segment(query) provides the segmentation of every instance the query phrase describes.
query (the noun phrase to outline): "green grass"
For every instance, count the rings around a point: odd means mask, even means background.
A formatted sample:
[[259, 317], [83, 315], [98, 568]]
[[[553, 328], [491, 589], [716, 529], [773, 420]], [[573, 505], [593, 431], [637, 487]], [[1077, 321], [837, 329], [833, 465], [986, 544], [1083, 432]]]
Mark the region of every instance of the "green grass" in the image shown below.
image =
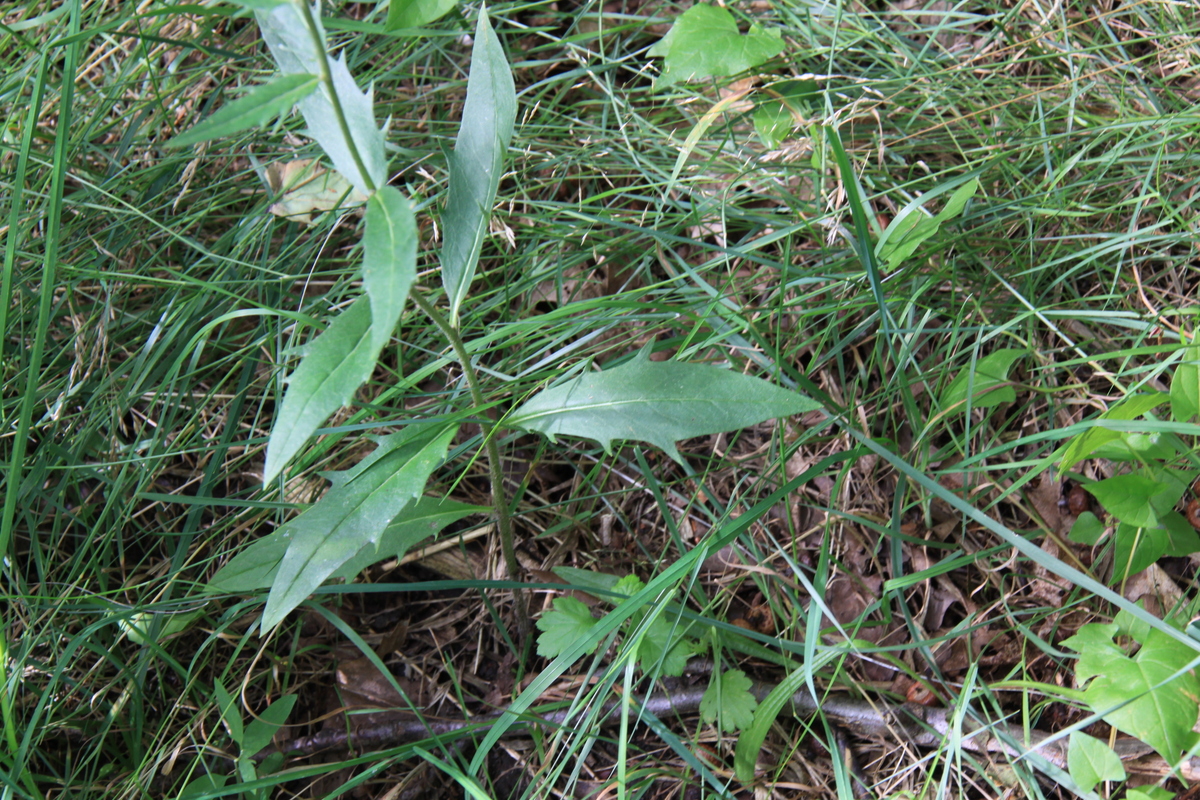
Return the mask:
[[[807, 666], [813, 686], [889, 695], [899, 687], [876, 662], [962, 690], [961, 709], [1055, 731], [1085, 718], [1079, 708], [988, 687], [999, 680], [1070, 681], [1072, 663], [1053, 648], [1083, 622], [1111, 618], [1115, 607], [1078, 588], [1052, 589], [1042, 568], [914, 479], [924, 474], [1014, 531], [1039, 538], [1033, 493], [1068, 427], [1137, 389], [1166, 388], [1180, 336], [1194, 315], [1200, 18], [1187, 4], [987, 4], [970, 13], [790, 2], [753, 12], [762, 24], [781, 26], [790, 46], [770, 77], [817, 74], [822, 99], [780, 152], [766, 153], [745, 113], [718, 117], [664, 195], [684, 141], [719, 89], [694, 83], [655, 92], [645, 52], [681, 10], [669, 5], [504, 4], [488, 8], [513, 64], [520, 102], [515, 140], [463, 327], [502, 410], [585, 361], [621, 358], [652, 339], [684, 359], [726, 364], [809, 392], [843, 415], [844, 426], [797, 420], [685, 444], [686, 472], [656, 451], [510, 435], [502, 441], [521, 545], [536, 571], [563, 565], [652, 579], [784, 483], [861, 436], [889, 442], [911, 475], [874, 453], [835, 465], [750, 525], [725, 556], [737, 564], [681, 576], [675, 616], [721, 644], [727, 662], [768, 683], [782, 679], [787, 658]], [[300, 696], [291, 724], [320, 719], [335, 708], [336, 664], [377, 652], [430, 717], [475, 715], [515, 697], [510, 596], [410, 565], [329, 590], [269, 638], [247, 634], [263, 598], [203, 597], [202, 584], [241, 547], [285, 521], [321, 490], [320, 471], [346, 468], [369, 449], [363, 435], [405, 418], [442, 415], [466, 388], [436, 331], [414, 310], [366, 388], [293, 465], [289, 482], [261, 486], [264, 449], [289, 357], [337, 307], [357, 295], [357, 217], [303, 226], [273, 218], [259, 169], [275, 161], [314, 156], [298, 119], [182, 152], [161, 145], [272, 69], [251, 23], [218, 6], [183, 17], [168, 6], [71, 2], [7, 10], [0, 84], [3, 257], [3, 631], [5, 646], [0, 776], [12, 797], [176, 795], [199, 753], [236, 755], [212, 696], [218, 679], [240, 700], [245, 721], [285, 693]], [[370, 4], [337, 4], [328, 24], [361, 85], [374, 81], [379, 119], [390, 115], [393, 183], [415, 198], [422, 235], [420, 292], [439, 300], [435, 233], [463, 99], [473, 7], [445, 18], [420, 37], [362, 33], [383, 20]], [[711, 797], [731, 779], [734, 740], [689, 716], [587, 737], [594, 702], [576, 725], [475, 756], [484, 788], [499, 798], [514, 775], [537, 797], [570, 783], [595, 790], [623, 771], [630, 796], [661, 797], [686, 785]], [[1001, 796], [1005, 777], [966, 750], [906, 751], [881, 738], [855, 745], [877, 794]], [[893, 274], [872, 274], [846, 236], [875, 235], [914, 197], [971, 173], [982, 182], [975, 203]], [[327, 796], [362, 781], [362, 796], [381, 797], [418, 763], [411, 743], [374, 753], [296, 760], [261, 786], [269, 797]], [[830, 758], [789, 720], [767, 736], [759, 779], [785, 797], [837, 792]], [[1032, 351], [1014, 372], [1017, 400], [989, 413], [941, 409], [940, 392], [975, 359], [1006, 346]], [[566, 700], [605, 702], [627, 679], [628, 641], [560, 673], [593, 670], [591, 688], [531, 665]], [[487, 502], [487, 476], [468, 432], [430, 486], [467, 502]], [[838, 634], [824, 639], [817, 591], [863, 614], [842, 626], [864, 640], [848, 659]], [[821, 123], [836, 125], [864, 196], [855, 210]], [[735, 650], [752, 607], [773, 621], [756, 634], [776, 660]], [[1193, 599], [1194, 564], [1169, 558], [1161, 565]], [[1067, 795], [1020, 766], [1017, 793]], [[998, 657], [971, 674], [959, 663], [969, 643]], [[1100, 555], [1083, 549], [1060, 559], [1104, 573]], [[466, 770], [472, 750], [426, 749]], [[431, 796], [462, 791], [425, 770]], [[162, 635], [174, 615], [195, 612], [184, 630]], [[149, 646], [129, 635], [150, 614]], [[1107, 467], [1094, 461], [1076, 469], [1094, 479]], [[888, 303], [885, 327], [872, 279]], [[500, 561], [475, 550], [486, 572]]]

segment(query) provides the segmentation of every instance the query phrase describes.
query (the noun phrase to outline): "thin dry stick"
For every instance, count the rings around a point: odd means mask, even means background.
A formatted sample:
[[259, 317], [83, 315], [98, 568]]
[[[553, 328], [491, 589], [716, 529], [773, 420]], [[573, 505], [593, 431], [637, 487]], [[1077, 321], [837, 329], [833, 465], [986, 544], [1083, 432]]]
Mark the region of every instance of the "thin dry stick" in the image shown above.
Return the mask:
[[[841, 694], [830, 695], [818, 701], [806, 689], [793, 695], [790, 706], [793, 715], [804, 717], [820, 710], [832, 722], [862, 737], [893, 737], [911, 745], [927, 748], [941, 747], [954, 732], [953, 710], [910, 704], [894, 704], [857, 699]], [[264, 758], [271, 752], [281, 752], [293, 757], [329, 750], [372, 750], [467, 730], [481, 733], [504, 714], [499, 712], [470, 720], [397, 720], [351, 733], [341, 728], [296, 739], [260, 754], [255, 758]], [[1066, 739], [1048, 741], [1052, 735], [1038, 730], [1030, 731], [1028, 745], [1022, 746], [1026, 734], [1021, 727], [998, 723], [982, 727], [967, 718], [959, 730], [961, 747], [974, 752], [1004, 754], [1015, 759], [1038, 755], [1060, 769], [1067, 770]], [[698, 713], [704, 686], [648, 695], [634, 707], [659, 718]], [[528, 721], [511, 726], [506, 736], [528, 735], [531, 725], [554, 726], [577, 723], [565, 709], [527, 715]], [[1153, 749], [1137, 739], [1118, 739], [1113, 748], [1124, 761], [1151, 755]], [[1156, 755], [1139, 764], [1140, 770], [1167, 776], [1171, 766]], [[598, 720], [603, 726], [620, 720], [620, 701], [607, 702]], [[1200, 780], [1200, 757], [1194, 757], [1181, 764], [1181, 775], [1189, 781]], [[761, 701], [773, 688], [770, 684], [755, 683], [750, 690]]]

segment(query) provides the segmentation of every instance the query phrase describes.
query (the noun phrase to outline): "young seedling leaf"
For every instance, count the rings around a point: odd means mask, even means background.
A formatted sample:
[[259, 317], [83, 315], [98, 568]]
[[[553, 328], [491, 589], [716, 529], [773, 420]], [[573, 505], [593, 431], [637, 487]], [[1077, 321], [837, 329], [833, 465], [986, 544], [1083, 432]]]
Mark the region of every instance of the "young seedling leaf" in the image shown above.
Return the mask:
[[1161, 523], [1167, 532], [1168, 542], [1167, 550], [1164, 555], [1172, 557], [1187, 557], [1194, 553], [1200, 552], [1200, 534], [1179, 512], [1171, 511], [1161, 516]]
[[666, 35], [650, 49], [648, 56], [665, 58], [661, 76], [655, 81], [655, 88], [665, 87], [677, 82], [730, 76], [747, 71], [782, 53], [785, 46], [779, 28], [765, 30], [753, 24], [746, 35], [739, 34], [736, 20], [728, 10], [716, 6], [698, 3], [679, 16]]
[[232, 0], [233, 3], [247, 9], [269, 11], [277, 6], [294, 2], [294, 0]]
[[694, 649], [694, 644], [683, 636], [684, 626], [677, 624], [675, 619], [660, 615], [651, 621], [643, 635], [638, 649], [638, 660], [644, 672], [673, 677], [681, 676]]
[[1005, 402], [1013, 402], [1017, 399], [1015, 391], [1009, 384], [1008, 372], [1017, 360], [1027, 355], [1027, 351], [1016, 349], [1001, 349], [977, 360], [973, 370], [961, 371], [942, 393], [941, 402], [943, 408], [951, 408], [966, 401], [969, 387], [972, 394], [971, 408], [990, 408]]
[[767, 420], [821, 409], [819, 403], [801, 394], [774, 385], [760, 379], [711, 366], [674, 361], [651, 362], [648, 347], [620, 366], [598, 373], [590, 372], [533, 396], [505, 421], [513, 427], [544, 433], [553, 440], [559, 435], [583, 437], [597, 441], [610, 453], [613, 439], [641, 440], [659, 447], [679, 463], [684, 463], [674, 443], [678, 440], [742, 428]]
[[[555, 658], [567, 650], [589, 631], [597, 622], [587, 605], [573, 597], [559, 597], [554, 600], [554, 610], [545, 613], [537, 620], [536, 625], [541, 632], [538, 638], [537, 653], [546, 658]], [[594, 651], [598, 643], [586, 650], [587, 655]]]
[[177, 148], [233, 134], [243, 130], [262, 126], [279, 115], [287, 112], [302, 99], [312, 93], [318, 85], [318, 79], [313, 75], [298, 73], [289, 75], [283, 75], [257, 87], [241, 97], [229, 103], [190, 129], [168, 141], [166, 147]]
[[267, 209], [276, 216], [311, 226], [316, 215], [336, 209], [345, 210], [357, 208], [367, 202], [367, 195], [360, 193], [337, 171], [328, 169], [316, 159], [299, 159], [286, 162], [270, 164], [266, 169], [265, 173], [269, 188], [280, 198]]
[[[1059, 468], [1060, 477], [1075, 464], [1087, 457], [1103, 444], [1120, 438], [1120, 432], [1100, 427], [1093, 427], [1075, 437], [1063, 452]], [[1169, 399], [1169, 395], [1162, 393], [1148, 393], [1129, 397], [1100, 415], [1099, 419], [1110, 420], [1132, 420], [1141, 416]]]
[[749, 785], [754, 781], [756, 764], [767, 734], [781, 711], [791, 700], [794, 694], [805, 684], [807, 668], [801, 667], [786, 676], [767, 696], [754, 711], [752, 724], [745, 728], [739, 737], [735, 750], [734, 768], [736, 777], [744, 784]]
[[1125, 779], [1126, 773], [1117, 754], [1103, 742], [1079, 731], [1070, 734], [1067, 759], [1069, 771], [1072, 778], [1084, 792], [1089, 792], [1101, 781], [1120, 781]]
[[276, 573], [263, 614], [262, 631], [269, 631], [314, 590], [367, 546], [377, 546], [385, 529], [406, 506], [421, 495], [429, 476], [443, 459], [457, 426], [411, 425], [404, 430], [382, 440], [370, 466], [345, 485], [338, 488], [288, 525], [290, 543]]
[[979, 185], [978, 179], [971, 179], [956, 189], [938, 214], [932, 217], [924, 209], [924, 204], [945, 191], [945, 188], [932, 190], [905, 206], [885, 230], [881, 236], [875, 250], [880, 260], [886, 262], [888, 269], [896, 269], [915, 252], [920, 245], [935, 235], [944, 223], [960, 215], [967, 203], [977, 192]]
[[447, 204], [442, 219], [444, 243], [441, 255], [442, 277], [449, 304], [451, 324], [457, 325], [459, 311], [473, 278], [502, 173], [505, 154], [512, 137], [516, 111], [516, 95], [510, 67], [485, 11], [481, 11], [476, 31], [462, 120], [451, 162]]
[[1164, 787], [1156, 786], [1144, 786], [1137, 789], [1128, 789], [1125, 795], [1125, 800], [1175, 800], [1176, 796], [1174, 792]]
[[1069, 540], [1076, 543], [1091, 546], [1096, 544], [1104, 533], [1105, 527], [1096, 515], [1088, 511], [1083, 511], [1077, 518], [1068, 535]]
[[390, 186], [384, 186], [371, 196], [367, 204], [364, 246], [363, 281], [366, 293], [370, 300], [372, 318], [371, 325], [372, 348], [376, 354], [387, 344], [398, 321], [412, 284], [416, 277], [417, 233], [415, 221], [408, 199], [398, 190]]
[[1107, 511], [1119, 520], [1133, 526], [1152, 527], [1159, 525], [1159, 516], [1162, 510], [1171, 508], [1182, 494], [1170, 483], [1139, 473], [1119, 475], [1086, 485], [1084, 489], [1095, 497]]
[[239, 705], [235, 697], [233, 697], [219, 680], [214, 680], [214, 696], [220, 716], [234, 742], [241, 746], [244, 738], [244, 732]]
[[375, 123], [372, 91], [362, 92], [354, 81], [343, 58], [334, 59], [327, 53], [325, 32], [315, 9], [311, 16], [314, 27], [310, 29], [309, 18], [297, 3], [286, 3], [267, 10], [257, 10], [256, 15], [263, 37], [283, 74], [323, 75], [328, 70], [346, 125], [343, 129], [325, 85], [302, 99], [298, 104], [308, 126], [308, 132], [323, 149], [337, 170], [348, 179], [357, 190], [365, 195], [386, 184], [386, 164], [383, 132]]
[[793, 80], [774, 84], [764, 88], [754, 112], [753, 120], [757, 134], [768, 149], [776, 149], [791, 134], [797, 123], [818, 93], [819, 87], [815, 81], [807, 80]]
[[264, 484], [272, 481], [315, 431], [335, 410], [350, 402], [354, 393], [372, 374], [377, 356], [371, 337], [371, 311], [368, 297], [362, 296], [333, 320], [329, 327], [307, 346], [305, 355], [296, 369], [287, 379], [288, 386], [269, 438], [264, 473]]
[[[559, 566], [552, 569], [554, 574], [565, 581], [573, 588], [580, 588], [588, 590], [594, 590], [611, 591], [616, 584], [621, 580], [619, 576], [571, 567]], [[611, 598], [606, 595], [601, 596], [608, 602], [612, 602]]]
[[1182, 753], [1196, 744], [1197, 736], [1192, 730], [1197, 718], [1200, 682], [1192, 671], [1172, 679], [1173, 675], [1196, 658], [1197, 650], [1157, 630], [1151, 630], [1139, 651], [1131, 658], [1113, 644], [1110, 638], [1118, 626], [1088, 624], [1062, 644], [1081, 654], [1077, 667], [1077, 681], [1088, 683], [1083, 696], [1088, 705], [1114, 727], [1149, 744], [1169, 763], [1176, 764]]
[[1163, 527], [1140, 527], [1122, 522], [1117, 525], [1114, 537], [1114, 562], [1113, 575], [1110, 584], [1118, 584], [1148, 567], [1164, 555], [1169, 548], [1169, 535]]
[[1184, 354], [1187, 360], [1177, 366], [1171, 382], [1170, 391], [1170, 398], [1173, 419], [1178, 422], [1189, 422], [1200, 413], [1200, 346], [1193, 345], [1186, 348]]
[[457, 4], [456, 0], [392, 0], [389, 6], [388, 15], [385, 27], [387, 31], [402, 29], [415, 28], [437, 20], [455, 8]]
[[[434, 537], [448, 525], [472, 514], [488, 512], [487, 508], [434, 497], [421, 497], [403, 509], [380, 534], [378, 545], [366, 544], [344, 564], [332, 573], [330, 578], [352, 580], [367, 567], [382, 560], [403, 557], [409, 550], [425, 540]], [[212, 591], [243, 594], [271, 587], [291, 540], [292, 529], [286, 526], [250, 544], [218, 572], [208, 584]], [[330, 502], [338, 502], [341, 495], [332, 490], [325, 496], [335, 498]]]
[[728, 670], [726, 671], [715, 671], [701, 700], [700, 711], [702, 718], [709, 723], [717, 722], [721, 731], [743, 730], [753, 722], [754, 710], [758, 704], [756, 698], [749, 692], [753, 682], [740, 670]]
[[284, 725], [296, 702], [298, 696], [294, 694], [284, 696], [272, 703], [255, 719], [246, 726], [244, 737], [241, 743], [243, 757], [251, 757], [269, 745], [276, 732]]

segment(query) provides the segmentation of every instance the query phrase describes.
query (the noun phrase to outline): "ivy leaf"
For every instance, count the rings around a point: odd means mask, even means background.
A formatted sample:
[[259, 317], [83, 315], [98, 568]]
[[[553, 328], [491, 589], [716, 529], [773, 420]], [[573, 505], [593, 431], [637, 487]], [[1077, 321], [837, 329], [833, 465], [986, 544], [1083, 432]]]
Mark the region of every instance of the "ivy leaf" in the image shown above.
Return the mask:
[[655, 83], [655, 88], [661, 88], [677, 82], [735, 75], [757, 66], [780, 54], [785, 46], [778, 27], [766, 31], [754, 24], [746, 35], [740, 34], [734, 16], [726, 9], [701, 3], [693, 6], [679, 16], [666, 35], [650, 49], [648, 56], [665, 58], [662, 73]]
[[290, 543], [275, 575], [261, 622], [263, 632], [272, 629], [316, 588], [367, 546], [376, 546], [388, 525], [408, 504], [421, 495], [429, 476], [444, 458], [458, 426], [410, 425], [402, 431], [382, 439], [367, 468], [343, 485], [330, 490], [323, 499], [287, 526]]
[[1119, 757], [1110, 747], [1099, 740], [1076, 730], [1070, 734], [1067, 759], [1070, 775], [1083, 792], [1090, 792], [1100, 781], [1116, 781], [1125, 780], [1126, 774]]
[[260, 127], [276, 117], [287, 112], [302, 99], [310, 94], [317, 88], [318, 80], [314, 75], [302, 73], [283, 75], [257, 87], [241, 97], [229, 103], [190, 129], [168, 141], [165, 146], [169, 148], [183, 147], [204, 141], [230, 135], [246, 129]]
[[749, 691], [752, 681], [740, 670], [728, 670], [714, 673], [700, 703], [700, 712], [703, 719], [710, 723], [718, 720], [720, 730], [725, 732], [745, 729], [752, 723], [757, 700]]
[[[1063, 452], [1059, 468], [1060, 477], [1075, 464], [1087, 457], [1103, 444], [1121, 438], [1121, 432], [1111, 430], [1097, 426], [1089, 429], [1075, 437]], [[1134, 395], [1111, 407], [1097, 418], [1107, 420], [1132, 420], [1141, 416], [1169, 399], [1168, 394], [1156, 393]]]
[[1005, 385], [1009, 382], [1008, 373], [1013, 364], [1019, 359], [1027, 355], [1027, 351], [1016, 349], [1001, 349], [977, 360], [973, 370], [960, 371], [956, 378], [945, 389], [941, 398], [942, 408], [950, 408], [966, 401], [969, 385], [972, 392], [971, 407], [976, 408], [990, 408], [1006, 402], [1014, 402], [1016, 398], [1015, 390], [1010, 386]]
[[597, 373], [588, 373], [535, 395], [505, 420], [509, 425], [546, 434], [553, 441], [558, 434], [596, 439], [609, 453], [613, 439], [642, 440], [663, 449], [675, 462], [684, 463], [674, 443], [678, 440], [737, 429], [771, 419], [821, 409], [820, 404], [802, 394], [778, 387], [760, 379], [711, 366], [674, 361], [651, 362], [649, 345], [623, 365]]
[[1062, 643], [1081, 654], [1077, 672], [1077, 681], [1089, 681], [1083, 695], [1086, 703], [1107, 722], [1120, 730], [1149, 744], [1169, 763], [1176, 763], [1183, 752], [1196, 744], [1197, 736], [1192, 730], [1197, 718], [1200, 683], [1191, 671], [1159, 686], [1196, 657], [1196, 650], [1157, 630], [1151, 630], [1135, 658], [1130, 658], [1112, 644], [1103, 640], [1116, 632], [1117, 625], [1101, 626], [1090, 624]]
[[[570, 648], [599, 621], [593, 617], [587, 605], [573, 597], [559, 597], [554, 600], [554, 610], [543, 614], [535, 624], [541, 632], [538, 638], [537, 654], [547, 658], [555, 658]], [[595, 651], [597, 642], [584, 652], [589, 654]]]
[[512, 137], [516, 111], [516, 94], [510, 67], [484, 10], [477, 25], [461, 125], [451, 161], [447, 204], [442, 220], [444, 243], [441, 256], [442, 278], [450, 308], [450, 323], [457, 325], [459, 310], [473, 279], [501, 177], [504, 157]]

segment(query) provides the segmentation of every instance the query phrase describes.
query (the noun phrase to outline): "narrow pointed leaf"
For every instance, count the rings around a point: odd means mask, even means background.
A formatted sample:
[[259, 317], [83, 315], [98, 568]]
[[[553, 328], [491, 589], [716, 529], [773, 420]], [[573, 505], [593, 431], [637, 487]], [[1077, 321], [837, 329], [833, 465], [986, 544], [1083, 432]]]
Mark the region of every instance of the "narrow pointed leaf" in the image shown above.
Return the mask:
[[372, 347], [371, 330], [371, 310], [367, 297], [361, 297], [331, 322], [328, 328], [311, 342], [302, 361], [288, 379], [288, 387], [276, 417], [268, 445], [264, 475], [264, 484], [273, 480], [319, 426], [336, 410], [349, 402], [357, 389], [372, 374], [377, 354]]
[[385, 30], [390, 31], [408, 28], [415, 28], [436, 20], [455, 8], [458, 0], [392, 0], [389, 6]]
[[[1059, 467], [1059, 477], [1072, 466], [1090, 455], [1103, 444], [1121, 438], [1121, 433], [1101, 427], [1094, 427], [1076, 436], [1064, 450]], [[1168, 394], [1155, 392], [1130, 396], [1101, 414], [1099, 419], [1116, 420], [1134, 420], [1170, 399]]]
[[1016, 398], [1015, 390], [1010, 386], [1005, 385], [1009, 382], [1008, 372], [1017, 360], [1027, 355], [1026, 351], [1015, 349], [1001, 349], [977, 360], [973, 370], [962, 371], [944, 390], [940, 402], [943, 408], [950, 408], [967, 400], [968, 384], [972, 392], [971, 406], [976, 409], [994, 407], [1004, 402], [1013, 402]]
[[[308, 126], [308, 131], [330, 158], [335, 168], [363, 194], [386, 184], [386, 164], [383, 133], [375, 123], [372, 91], [362, 92], [354, 81], [343, 58], [333, 59], [325, 49], [325, 32], [314, 9], [315, 30], [310, 30], [307, 19], [295, 3], [280, 4], [268, 11], [255, 11], [265, 41], [283, 74], [323, 75], [327, 66], [350, 134], [349, 139], [337, 118], [326, 86], [322, 85], [298, 104]], [[359, 159], [352, 157], [353, 149], [358, 151]]]
[[282, 75], [267, 83], [260, 85], [243, 96], [229, 103], [190, 129], [168, 141], [166, 147], [183, 147], [264, 125], [275, 117], [285, 113], [316, 89], [318, 81], [315, 76], [302, 73]]
[[441, 256], [443, 281], [450, 307], [451, 324], [457, 324], [458, 313], [474, 275], [502, 172], [504, 156], [512, 136], [516, 110], [516, 94], [510, 68], [499, 42], [487, 19], [486, 12], [481, 12], [476, 31], [463, 116], [450, 167], [450, 182], [446, 207], [442, 220], [444, 243]]
[[377, 449], [384, 450], [366, 470], [325, 498], [288, 525], [288, 547], [274, 578], [262, 619], [262, 631], [270, 630], [313, 591], [367, 546], [377, 547], [381, 536], [393, 519], [423, 492], [429, 476], [443, 459], [458, 426], [414, 425], [382, 441]]
[[[329, 577], [351, 580], [366, 568], [379, 561], [401, 557], [420, 542], [435, 536], [448, 525], [472, 514], [488, 512], [487, 508], [434, 497], [421, 497], [403, 509], [388, 525], [380, 536], [378, 545], [366, 544]], [[293, 533], [290, 524], [258, 540], [246, 548], [216, 573], [208, 585], [213, 591], [242, 594], [271, 587], [281, 563], [288, 549]], [[332, 497], [335, 504], [342, 495], [335, 495], [332, 488], [322, 501]]]
[[646, 441], [666, 451], [676, 461], [683, 462], [674, 444], [678, 440], [742, 428], [766, 420], [821, 409], [820, 404], [802, 394], [776, 386], [760, 379], [711, 366], [673, 361], [651, 362], [646, 348], [625, 364], [599, 373], [589, 373], [537, 394], [506, 419], [508, 425], [545, 434], [553, 440], [558, 434], [589, 438], [598, 442], [608, 451], [614, 438]]
[[1200, 363], [1200, 347], [1193, 345], [1185, 349], [1186, 361], [1178, 366], [1172, 378], [1170, 389], [1170, 398], [1173, 418], [1179, 422], [1189, 422], [1200, 413]]
[[372, 348], [377, 355], [389, 340], [402, 312], [403, 306], [416, 275], [417, 234], [415, 222], [408, 199], [396, 189], [385, 185], [367, 201], [364, 249], [363, 283], [370, 302], [372, 315], [371, 330]]

